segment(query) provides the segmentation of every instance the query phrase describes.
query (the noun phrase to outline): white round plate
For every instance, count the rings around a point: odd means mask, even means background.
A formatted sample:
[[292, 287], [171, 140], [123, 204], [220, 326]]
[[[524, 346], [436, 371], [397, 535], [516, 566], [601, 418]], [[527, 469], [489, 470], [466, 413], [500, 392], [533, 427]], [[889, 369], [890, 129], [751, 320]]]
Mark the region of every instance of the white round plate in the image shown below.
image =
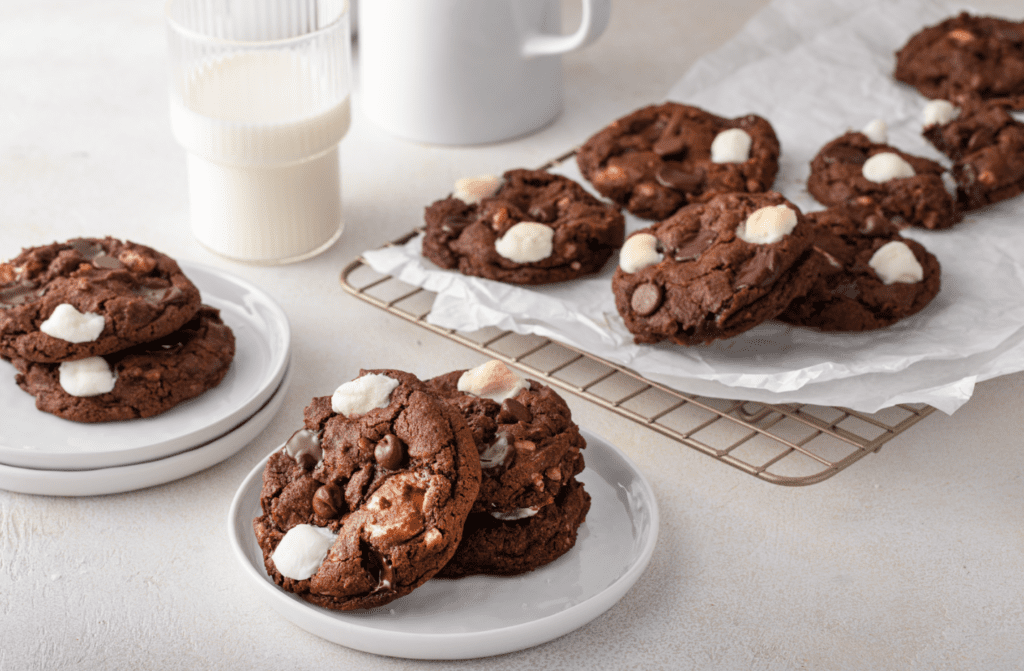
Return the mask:
[[5, 417], [0, 435], [0, 464], [24, 468], [51, 470], [77, 470], [107, 468], [151, 461], [172, 455], [223, 435], [262, 407], [279, 386], [288, 362], [290, 346], [290, 331], [286, 315], [271, 297], [254, 285], [217, 269], [181, 262], [181, 268], [201, 291], [204, 303], [219, 309], [224, 322], [232, 328], [236, 339], [236, 355], [229, 371], [218, 386], [155, 417], [97, 424], [83, 424], [62, 419], [36, 409], [34, 398], [17, 387], [14, 381], [16, 371], [8, 362], [0, 362], [0, 413]]
[[555, 561], [528, 574], [512, 577], [474, 576], [457, 580], [435, 579], [388, 605], [367, 611], [337, 612], [314, 606], [278, 588], [266, 574], [261, 553], [252, 530], [252, 520], [260, 514], [259, 499], [265, 460], [250, 472], [233, 499], [228, 518], [229, 536], [243, 572], [264, 602], [292, 623], [326, 640], [373, 654], [416, 659], [465, 659], [502, 654], [531, 647], [555, 639], [586, 624], [610, 608], [630, 589], [646, 568], [658, 538], [659, 512], [649, 483], [624, 454], [600, 438], [584, 430], [586, 469], [580, 476], [593, 503], [573, 549]]
[[283, 380], [268, 400], [253, 415], [225, 434], [203, 444], [173, 456], [132, 465], [88, 470], [67, 471], [37, 470], [0, 465], [0, 489], [29, 494], [57, 496], [87, 496], [113, 494], [141, 489], [173, 481], [193, 474], [210, 467], [233, 455], [259, 435], [272, 420], [284, 401], [292, 377], [289, 369]]

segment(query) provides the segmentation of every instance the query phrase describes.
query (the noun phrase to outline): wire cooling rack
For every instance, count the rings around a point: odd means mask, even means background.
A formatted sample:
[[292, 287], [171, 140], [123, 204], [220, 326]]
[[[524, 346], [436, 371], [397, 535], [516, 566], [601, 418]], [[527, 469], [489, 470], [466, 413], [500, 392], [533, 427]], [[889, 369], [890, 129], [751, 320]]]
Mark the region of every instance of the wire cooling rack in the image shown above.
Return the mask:
[[[651, 381], [627, 368], [542, 336], [518, 334], [492, 327], [469, 333], [442, 328], [426, 322], [436, 294], [375, 272], [361, 256], [343, 269], [340, 282], [347, 292], [385, 311], [519, 369], [529, 377], [571, 393], [762, 480], [779, 485], [799, 486], [820, 482], [845, 469], [935, 411], [926, 404], [900, 404], [870, 415], [848, 409], [804, 404], [768, 404], [712, 398], [686, 394]], [[403, 245], [420, 232], [414, 230], [385, 246]]]

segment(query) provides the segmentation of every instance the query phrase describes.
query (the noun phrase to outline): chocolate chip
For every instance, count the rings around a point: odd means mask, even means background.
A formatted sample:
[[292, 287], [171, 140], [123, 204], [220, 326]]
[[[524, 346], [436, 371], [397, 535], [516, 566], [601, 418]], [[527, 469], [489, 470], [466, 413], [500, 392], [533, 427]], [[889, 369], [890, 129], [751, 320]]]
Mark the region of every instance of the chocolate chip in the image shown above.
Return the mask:
[[510, 424], [518, 422], [529, 423], [532, 419], [532, 415], [528, 408], [514, 399], [506, 399], [502, 404], [501, 408], [497, 416], [497, 422], [504, 424]]
[[703, 181], [703, 175], [699, 173], [689, 172], [685, 170], [677, 164], [666, 162], [659, 167], [655, 174], [655, 178], [662, 186], [687, 193], [694, 193], [698, 191]]
[[87, 260], [91, 260], [96, 257], [105, 253], [104, 248], [100, 245], [85, 239], [76, 239], [68, 241], [68, 245], [77, 252]]
[[0, 305], [7, 307], [13, 307], [33, 300], [37, 285], [33, 282], [27, 280], [24, 280], [12, 286], [6, 287], [0, 291]]
[[647, 316], [655, 312], [661, 304], [663, 296], [663, 291], [659, 285], [652, 283], [645, 283], [638, 286], [634, 291], [631, 298], [631, 306], [634, 312], [641, 316]]
[[92, 265], [97, 268], [108, 269], [117, 269], [124, 268], [124, 265], [117, 258], [109, 256], [105, 254], [100, 254], [91, 260]]
[[694, 236], [684, 242], [678, 243], [673, 251], [672, 256], [676, 261], [685, 261], [697, 259], [714, 243], [717, 238], [717, 233], [711, 229], [700, 229]]
[[378, 464], [383, 468], [389, 470], [395, 470], [401, 466], [405, 456], [405, 450], [402, 441], [396, 436], [392, 434], [388, 434], [376, 444], [374, 451], [374, 456]]
[[685, 138], [681, 136], [670, 133], [665, 133], [652, 145], [652, 151], [660, 156], [673, 155], [681, 154], [686, 151], [687, 147]]
[[319, 517], [327, 519], [336, 517], [343, 508], [344, 502], [341, 489], [335, 483], [329, 483], [320, 487], [315, 493], [313, 497], [312, 506], [314, 511]]

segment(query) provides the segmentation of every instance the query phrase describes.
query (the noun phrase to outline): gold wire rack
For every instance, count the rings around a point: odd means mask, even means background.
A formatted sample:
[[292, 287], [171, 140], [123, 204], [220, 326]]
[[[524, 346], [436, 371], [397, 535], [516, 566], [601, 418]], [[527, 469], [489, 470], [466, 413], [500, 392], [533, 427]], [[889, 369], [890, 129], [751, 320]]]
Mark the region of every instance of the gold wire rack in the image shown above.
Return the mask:
[[[799, 486], [822, 482], [866, 456], [935, 411], [926, 404], [899, 404], [870, 415], [844, 408], [799, 404], [771, 404], [719, 399], [686, 394], [647, 379], [633, 371], [573, 347], [536, 335], [523, 335], [495, 328], [463, 333], [426, 322], [436, 294], [375, 271], [360, 256], [343, 269], [340, 280], [345, 291], [385, 311], [519, 369], [529, 377], [571, 393], [762, 480], [778, 485]], [[384, 246], [404, 245], [421, 231], [415, 230]]]

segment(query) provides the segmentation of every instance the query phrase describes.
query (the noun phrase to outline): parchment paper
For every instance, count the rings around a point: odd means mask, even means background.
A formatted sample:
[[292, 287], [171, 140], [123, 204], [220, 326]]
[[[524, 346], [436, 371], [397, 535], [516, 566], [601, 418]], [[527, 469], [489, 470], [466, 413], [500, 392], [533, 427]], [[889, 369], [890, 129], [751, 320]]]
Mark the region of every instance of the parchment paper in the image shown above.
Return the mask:
[[[778, 403], [794, 402], [844, 406], [867, 413], [898, 403], [928, 403], [950, 414], [968, 400], [978, 381], [1024, 369], [1024, 197], [979, 210], [947, 231], [905, 230], [940, 259], [943, 289], [925, 310], [886, 329], [861, 334], [827, 334], [770, 321], [735, 338], [697, 347], [635, 345], [616, 312], [609, 284], [615, 263], [610, 262], [601, 274], [582, 280], [545, 287], [518, 287], [441, 270], [420, 256], [418, 238], [402, 248], [370, 251], [363, 255], [374, 269], [438, 293], [428, 321], [441, 326], [466, 331], [493, 326], [520, 333], [533, 333], [571, 344], [682, 391], [710, 396]], [[776, 0], [755, 16], [733, 40], [699, 60], [669, 92], [668, 98], [730, 117], [756, 112], [773, 123], [783, 151], [775, 187], [805, 211], [822, 209], [805, 190], [810, 160], [827, 141], [880, 117], [889, 124], [889, 142], [903, 150], [949, 163], [921, 137], [921, 113], [926, 100], [911, 88], [892, 80], [893, 52], [915, 32], [969, 6], [934, 0], [910, 0], [851, 3], [845, 0]], [[588, 186], [571, 160], [553, 169]], [[627, 215], [628, 232], [651, 223]], [[496, 166], [497, 173], [516, 166]]]

